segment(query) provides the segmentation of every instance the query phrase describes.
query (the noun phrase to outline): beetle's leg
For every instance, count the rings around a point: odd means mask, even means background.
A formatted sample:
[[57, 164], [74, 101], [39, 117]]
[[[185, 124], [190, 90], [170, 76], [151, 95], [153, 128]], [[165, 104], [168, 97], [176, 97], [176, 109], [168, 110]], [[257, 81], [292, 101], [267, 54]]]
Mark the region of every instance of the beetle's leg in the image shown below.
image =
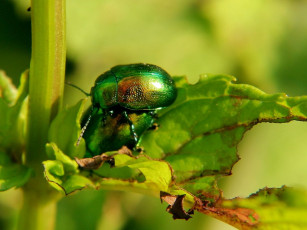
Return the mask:
[[[148, 112], [148, 113], [153, 119], [153, 121], [157, 119], [158, 117], [158, 116], [155, 110], [151, 111]], [[150, 130], [157, 130], [159, 126], [159, 124], [155, 122], [152, 122], [151, 126], [147, 129]]]
[[135, 131], [135, 127], [133, 123], [130, 119], [127, 113], [128, 112], [124, 110], [122, 113], [125, 118], [129, 124], [130, 126], [130, 131], [132, 135], [135, 142], [136, 145], [138, 142], [138, 137]]

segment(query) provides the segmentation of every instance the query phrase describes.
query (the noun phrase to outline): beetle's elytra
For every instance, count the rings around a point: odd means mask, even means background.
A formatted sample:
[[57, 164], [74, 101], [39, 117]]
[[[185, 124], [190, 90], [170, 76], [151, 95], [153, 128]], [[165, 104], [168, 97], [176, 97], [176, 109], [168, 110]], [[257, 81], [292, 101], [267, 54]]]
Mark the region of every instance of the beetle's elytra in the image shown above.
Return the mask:
[[92, 87], [91, 92], [93, 106], [97, 106], [103, 109], [109, 109], [117, 105], [123, 108], [131, 110], [153, 110], [166, 107], [173, 103], [176, 98], [177, 93], [175, 85], [173, 80], [166, 71], [157, 66], [148, 64], [132, 64], [130, 65], [122, 65], [116, 66], [98, 77], [95, 83], [94, 87]]

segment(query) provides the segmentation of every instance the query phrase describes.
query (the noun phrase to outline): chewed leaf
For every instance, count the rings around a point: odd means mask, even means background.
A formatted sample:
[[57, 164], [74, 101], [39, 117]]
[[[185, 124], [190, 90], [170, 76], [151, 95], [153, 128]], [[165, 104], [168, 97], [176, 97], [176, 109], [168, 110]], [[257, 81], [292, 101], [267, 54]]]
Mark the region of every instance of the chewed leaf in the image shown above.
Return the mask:
[[[164, 109], [158, 111], [158, 129], [146, 131], [138, 145], [145, 151], [141, 154], [133, 153], [107, 152], [100, 156], [100, 168], [91, 172], [79, 168], [76, 162], [72, 158], [78, 156], [74, 149], [76, 140], [80, 132], [80, 128], [78, 124], [82, 108], [80, 104], [58, 116], [50, 131], [50, 141], [54, 142], [47, 146], [47, 151], [52, 160], [44, 162], [46, 179], [60, 190], [64, 190], [66, 194], [81, 188], [91, 186], [104, 189], [131, 191], [158, 196], [162, 191], [168, 194], [164, 200], [170, 204], [168, 211], [176, 218], [188, 219], [194, 210], [204, 213], [243, 229], [271, 227], [270, 222], [275, 220], [266, 218], [266, 215], [277, 215], [282, 208], [291, 210], [280, 212], [289, 217], [290, 225], [285, 224], [279, 227], [295, 226], [295, 218], [290, 217], [299, 209], [298, 201], [294, 202], [294, 196], [285, 196], [289, 190], [280, 196], [271, 191], [264, 195], [259, 193], [246, 199], [225, 200], [217, 184], [218, 177], [231, 175], [231, 170], [239, 159], [237, 152], [237, 146], [247, 131], [260, 122], [271, 122], [280, 123], [294, 120], [307, 121], [307, 96], [297, 97], [288, 97], [284, 94], [267, 94], [252, 86], [243, 84], [234, 84], [235, 77], [224, 75], [202, 76], [199, 82], [193, 85], [188, 84], [184, 77], [176, 77], [176, 83], [178, 90], [178, 96], [174, 104]], [[91, 169], [96, 168], [95, 159], [88, 159], [79, 161], [80, 166], [84, 165]], [[73, 130], [72, 137], [61, 139], [68, 130]], [[306, 204], [300, 212], [306, 214]], [[298, 225], [305, 226], [305, 222], [297, 221]], [[77, 113], [77, 116], [71, 116], [69, 111]], [[68, 145], [71, 140], [74, 145]], [[70, 127], [67, 123], [74, 123]], [[282, 220], [278, 217], [276, 222]]]
[[12, 163], [10, 159], [6, 153], [0, 151], [0, 191], [4, 191], [10, 189], [10, 188], [19, 187], [25, 184], [31, 176], [32, 174], [32, 170], [23, 165]]
[[145, 150], [147, 155], [155, 159], [162, 159], [170, 163], [176, 177], [176, 182], [184, 185], [191, 180], [203, 177], [230, 174], [233, 166], [239, 159], [237, 152], [237, 146], [246, 131], [259, 122], [287, 122], [293, 120], [307, 120], [307, 96], [303, 97], [288, 97], [284, 94], [279, 94], [269, 95], [252, 86], [243, 84], [233, 84], [234, 77], [224, 75], [203, 76], [198, 83], [191, 85], [186, 82], [184, 78], [177, 78], [178, 94], [176, 102], [172, 106], [160, 111], [158, 121], [159, 126], [158, 130], [152, 131], [145, 133], [140, 144]]
[[77, 147], [76, 143], [81, 132], [80, 127], [80, 121], [82, 114], [85, 101], [86, 100], [82, 100], [74, 106], [64, 110], [60, 112], [57, 116], [53, 121], [49, 130], [48, 140], [57, 144], [58, 147], [66, 154], [71, 157], [75, 157], [82, 158], [85, 154], [85, 143], [83, 139], [82, 139]]
[[187, 220], [191, 218], [191, 214], [194, 214], [194, 210], [192, 209], [187, 212], [184, 210], [183, 205], [183, 200], [185, 197], [185, 195], [173, 195], [163, 192], [161, 192], [160, 195], [160, 199], [168, 203], [170, 205], [167, 207], [167, 211], [173, 215], [173, 219], [183, 219]]
[[305, 217], [307, 216], [307, 201], [306, 199], [307, 191], [290, 188], [284, 187], [281, 188], [265, 188], [247, 198], [237, 198], [229, 200], [223, 200], [218, 206], [213, 208], [204, 207], [197, 207], [197, 210], [208, 215], [215, 217], [219, 216], [224, 218], [224, 221], [232, 225], [241, 229], [307, 229], [307, 221]]

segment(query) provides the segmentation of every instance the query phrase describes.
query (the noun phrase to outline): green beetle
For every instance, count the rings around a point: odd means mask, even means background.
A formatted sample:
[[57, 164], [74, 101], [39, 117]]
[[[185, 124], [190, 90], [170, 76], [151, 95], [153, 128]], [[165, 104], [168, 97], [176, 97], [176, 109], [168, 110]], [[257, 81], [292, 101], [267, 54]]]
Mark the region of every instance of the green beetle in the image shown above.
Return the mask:
[[120, 65], [112, 68], [97, 78], [94, 85], [91, 90], [92, 106], [88, 111], [86, 115], [87, 119], [83, 119], [82, 126], [82, 134], [85, 140], [88, 154], [92, 156], [100, 154], [107, 151], [117, 150], [125, 145], [133, 149], [139, 141], [142, 134], [148, 129], [153, 126], [155, 112], [159, 109], [167, 107], [173, 103], [177, 96], [177, 90], [173, 80], [168, 73], [156, 65], [141, 64]]

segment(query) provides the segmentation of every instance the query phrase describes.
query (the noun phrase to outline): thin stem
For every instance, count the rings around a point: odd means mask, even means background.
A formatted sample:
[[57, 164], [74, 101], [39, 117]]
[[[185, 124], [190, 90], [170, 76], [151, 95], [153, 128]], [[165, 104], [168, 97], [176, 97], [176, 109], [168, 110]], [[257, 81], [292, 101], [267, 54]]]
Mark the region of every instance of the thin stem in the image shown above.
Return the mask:
[[52, 229], [56, 208], [56, 196], [52, 191], [44, 178], [43, 173], [42, 161], [46, 159], [45, 146], [47, 139], [49, 126], [51, 121], [61, 108], [64, 85], [65, 65], [66, 56], [65, 21], [65, 0], [32, 0], [31, 5], [32, 35], [32, 54], [30, 66], [29, 100], [28, 129], [26, 157], [26, 164], [34, 170], [34, 176], [28, 184], [24, 188], [24, 202], [19, 221], [19, 229], [35, 230], [42, 229]]

